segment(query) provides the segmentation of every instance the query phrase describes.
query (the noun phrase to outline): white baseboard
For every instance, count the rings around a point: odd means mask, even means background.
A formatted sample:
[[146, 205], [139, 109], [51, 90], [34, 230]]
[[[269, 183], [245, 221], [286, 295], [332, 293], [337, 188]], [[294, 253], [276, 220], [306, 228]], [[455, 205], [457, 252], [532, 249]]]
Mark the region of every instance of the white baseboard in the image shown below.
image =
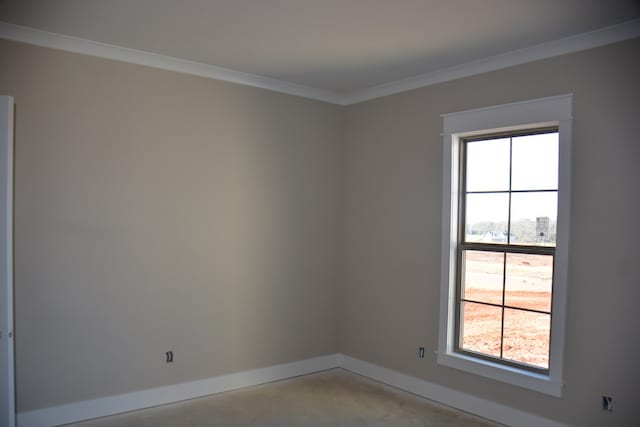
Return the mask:
[[17, 427], [50, 427], [161, 405], [204, 396], [245, 387], [266, 383], [338, 367], [339, 355], [333, 354], [269, 367], [213, 377], [206, 379], [90, 400], [81, 401], [42, 409], [17, 413]]
[[496, 422], [515, 427], [568, 427], [561, 423], [458, 391], [341, 354], [333, 354], [285, 364], [213, 377], [206, 379], [145, 390], [18, 413], [17, 427], [51, 427], [171, 403], [279, 380], [339, 367], [431, 400]]
[[404, 374], [344, 355], [339, 354], [339, 367], [353, 372], [439, 403], [512, 427], [569, 427], [564, 424], [542, 417], [522, 411], [485, 399], [452, 389]]

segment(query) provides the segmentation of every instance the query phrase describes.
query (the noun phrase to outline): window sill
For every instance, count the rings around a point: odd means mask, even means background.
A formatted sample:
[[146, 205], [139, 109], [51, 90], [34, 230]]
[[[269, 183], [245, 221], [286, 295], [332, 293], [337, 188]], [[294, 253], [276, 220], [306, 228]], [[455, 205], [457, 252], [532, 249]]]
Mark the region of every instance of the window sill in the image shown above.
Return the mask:
[[470, 373], [503, 382], [520, 387], [561, 398], [563, 385], [561, 381], [554, 380], [550, 376], [536, 373], [514, 367], [504, 365], [466, 355], [455, 353], [437, 353], [437, 362], [442, 365], [461, 370]]

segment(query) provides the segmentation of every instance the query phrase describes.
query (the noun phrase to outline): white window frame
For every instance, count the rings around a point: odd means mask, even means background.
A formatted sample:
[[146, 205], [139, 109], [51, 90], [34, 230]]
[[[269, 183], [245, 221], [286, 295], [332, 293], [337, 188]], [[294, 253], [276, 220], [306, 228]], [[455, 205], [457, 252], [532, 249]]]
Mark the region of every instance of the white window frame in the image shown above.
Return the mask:
[[[564, 354], [569, 242], [572, 118], [572, 94], [563, 95], [452, 113], [442, 115], [444, 124], [443, 139], [443, 217], [440, 314], [437, 359], [439, 364], [521, 387], [558, 397], [562, 396]], [[554, 266], [550, 350], [548, 375], [460, 353], [455, 351], [456, 263], [458, 238], [459, 164], [459, 150], [463, 138], [486, 134], [552, 127], [558, 127], [559, 152], [558, 209], [556, 245]]]

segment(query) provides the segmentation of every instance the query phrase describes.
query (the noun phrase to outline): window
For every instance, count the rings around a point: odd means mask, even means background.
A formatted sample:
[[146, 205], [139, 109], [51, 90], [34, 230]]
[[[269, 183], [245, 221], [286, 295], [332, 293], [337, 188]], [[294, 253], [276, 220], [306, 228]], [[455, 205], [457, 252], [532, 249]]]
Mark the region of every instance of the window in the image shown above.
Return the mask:
[[558, 139], [557, 129], [553, 128], [462, 139], [460, 144], [461, 176], [458, 222], [460, 230], [457, 247], [456, 296], [456, 347], [458, 351], [540, 372], [548, 372], [552, 290], [553, 260], [555, 249], [557, 213]]
[[564, 337], [564, 318], [567, 275], [571, 122], [571, 95], [567, 95], [444, 115], [444, 183], [442, 284], [438, 362], [445, 365], [556, 396], [561, 396]]

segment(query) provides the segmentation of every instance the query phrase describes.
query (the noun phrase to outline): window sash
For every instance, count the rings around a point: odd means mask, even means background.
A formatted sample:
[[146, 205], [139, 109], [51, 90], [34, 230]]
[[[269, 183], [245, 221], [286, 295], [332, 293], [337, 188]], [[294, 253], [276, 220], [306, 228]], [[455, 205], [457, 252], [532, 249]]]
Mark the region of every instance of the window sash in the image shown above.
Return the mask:
[[[547, 311], [512, 306], [505, 303], [505, 269], [503, 268], [502, 304], [472, 300], [462, 297], [463, 285], [462, 281], [463, 253], [468, 250], [492, 252], [504, 254], [506, 263], [506, 255], [511, 253], [552, 256], [555, 266], [555, 248], [545, 247], [529, 249], [517, 247], [510, 251], [508, 245], [501, 245], [504, 249], [497, 249], [494, 245], [473, 243], [468, 245], [469, 249], [459, 245], [457, 252], [455, 313], [454, 332], [454, 351], [459, 353], [510, 366], [523, 369], [537, 373], [548, 374], [551, 367], [551, 326], [549, 330], [549, 351], [547, 356], [549, 363], [547, 368], [542, 368], [538, 366], [510, 360], [502, 357], [502, 351], [504, 336], [504, 309], [511, 309], [548, 315], [550, 316], [550, 326], [552, 324], [553, 312], [552, 308]], [[461, 308], [463, 302], [468, 302], [501, 308], [501, 356], [498, 357], [462, 348], [462, 312]], [[554, 280], [552, 280], [551, 299], [553, 301]]]
[[[511, 138], [528, 135], [535, 135], [560, 132], [556, 126], [514, 132], [503, 132], [488, 134], [461, 139], [459, 158], [459, 184], [460, 188], [458, 206], [458, 241], [456, 251], [456, 277], [454, 331], [454, 351], [463, 354], [537, 373], [549, 374], [551, 366], [551, 329], [553, 313], [551, 307], [548, 312], [517, 307], [513, 307], [505, 304], [505, 296], [506, 264], [503, 268], [502, 304], [491, 303], [462, 299], [463, 257], [464, 252], [470, 250], [503, 253], [505, 257], [510, 253], [552, 256], [553, 264], [555, 266], [555, 246], [522, 245], [495, 243], [466, 242], [466, 194], [509, 194], [509, 210], [507, 222], [507, 236], [511, 236], [511, 194], [516, 193], [543, 192], [554, 192], [558, 194], [558, 189], [512, 190], [512, 141], [510, 141], [509, 178], [509, 189], [501, 191], [466, 191], [466, 149], [468, 143], [503, 138]], [[529, 312], [546, 314], [550, 316], [548, 367], [544, 368], [522, 362], [513, 361], [503, 357], [504, 326], [504, 315], [505, 309], [514, 309]], [[461, 342], [462, 336], [462, 315], [461, 308], [464, 301], [497, 307], [501, 309], [501, 316], [500, 357], [493, 356], [488, 354], [464, 349]], [[551, 301], [553, 301], [553, 285], [555, 281], [552, 275]]]

